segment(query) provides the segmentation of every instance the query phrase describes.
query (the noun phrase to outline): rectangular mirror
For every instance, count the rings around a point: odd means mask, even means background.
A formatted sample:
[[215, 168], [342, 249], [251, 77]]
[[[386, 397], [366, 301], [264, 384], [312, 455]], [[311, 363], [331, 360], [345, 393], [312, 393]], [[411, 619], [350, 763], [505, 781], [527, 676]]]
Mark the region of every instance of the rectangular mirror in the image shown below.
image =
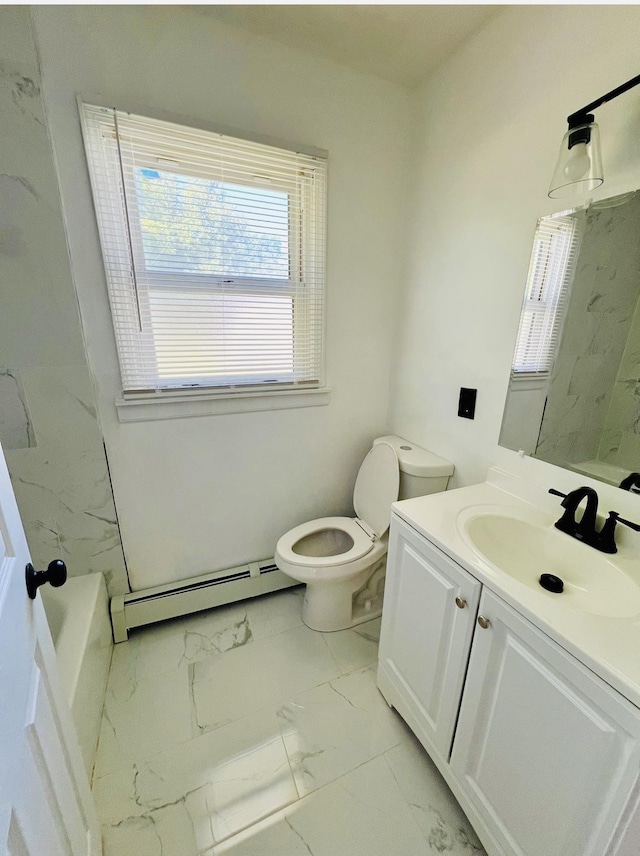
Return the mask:
[[542, 218], [537, 223], [499, 442], [503, 446], [618, 486], [640, 492], [640, 476], [637, 483], [629, 474], [640, 472], [640, 190], [595, 202], [573, 211]]

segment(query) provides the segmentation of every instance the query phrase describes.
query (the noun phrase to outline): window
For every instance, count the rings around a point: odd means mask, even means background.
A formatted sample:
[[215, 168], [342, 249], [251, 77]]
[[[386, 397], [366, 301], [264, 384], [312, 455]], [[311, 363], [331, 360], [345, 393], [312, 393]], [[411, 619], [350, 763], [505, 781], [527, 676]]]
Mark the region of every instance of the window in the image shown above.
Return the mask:
[[551, 371], [556, 356], [574, 274], [579, 245], [580, 231], [577, 219], [572, 216], [543, 217], [538, 221], [529, 269], [512, 369], [514, 375], [530, 374], [545, 375]]
[[83, 130], [106, 272], [124, 394], [199, 389], [226, 392], [319, 387], [322, 383], [325, 232], [326, 159], [102, 107], [82, 105]]

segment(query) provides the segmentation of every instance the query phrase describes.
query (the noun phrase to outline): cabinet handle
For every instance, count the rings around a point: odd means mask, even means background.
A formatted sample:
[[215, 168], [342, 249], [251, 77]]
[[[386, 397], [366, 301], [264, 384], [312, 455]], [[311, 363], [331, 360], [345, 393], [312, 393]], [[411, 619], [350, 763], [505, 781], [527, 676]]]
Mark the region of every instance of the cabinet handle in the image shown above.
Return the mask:
[[479, 615], [477, 621], [479, 625], [482, 629], [487, 629], [490, 627], [491, 623], [489, 619], [481, 615]]
[[466, 607], [467, 603], [466, 599], [462, 597], [459, 596], [455, 598], [455, 603], [458, 608], [463, 609]]

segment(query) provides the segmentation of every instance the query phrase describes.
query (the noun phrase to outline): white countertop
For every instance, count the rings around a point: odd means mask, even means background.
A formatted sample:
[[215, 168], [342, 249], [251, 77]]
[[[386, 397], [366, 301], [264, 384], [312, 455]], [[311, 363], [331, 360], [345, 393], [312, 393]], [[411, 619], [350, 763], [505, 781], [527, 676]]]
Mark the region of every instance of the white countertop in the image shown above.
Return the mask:
[[[428, 496], [396, 502], [391, 508], [394, 513], [461, 565], [471, 574], [522, 614], [635, 705], [640, 708], [640, 614], [626, 618], [595, 615], [571, 607], [554, 595], [541, 588], [531, 588], [490, 564], [465, 540], [459, 528], [458, 518], [478, 506], [492, 506], [496, 513], [534, 510], [545, 515], [550, 527], [562, 514], [559, 499], [550, 496], [540, 487], [526, 483], [494, 467], [484, 483]], [[625, 562], [625, 569], [640, 586], [640, 534], [619, 525], [616, 537], [620, 556]], [[593, 548], [576, 541], [576, 547], [593, 553]]]

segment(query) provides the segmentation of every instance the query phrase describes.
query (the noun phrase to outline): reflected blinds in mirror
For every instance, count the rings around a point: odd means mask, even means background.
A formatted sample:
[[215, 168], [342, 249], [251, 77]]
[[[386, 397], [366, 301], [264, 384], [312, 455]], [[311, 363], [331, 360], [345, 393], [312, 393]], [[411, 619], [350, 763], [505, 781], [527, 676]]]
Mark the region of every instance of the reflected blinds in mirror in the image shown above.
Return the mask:
[[521, 315], [512, 370], [515, 375], [549, 373], [553, 365], [557, 352], [571, 289], [579, 247], [581, 231], [579, 219], [571, 216], [541, 218], [537, 224]]

